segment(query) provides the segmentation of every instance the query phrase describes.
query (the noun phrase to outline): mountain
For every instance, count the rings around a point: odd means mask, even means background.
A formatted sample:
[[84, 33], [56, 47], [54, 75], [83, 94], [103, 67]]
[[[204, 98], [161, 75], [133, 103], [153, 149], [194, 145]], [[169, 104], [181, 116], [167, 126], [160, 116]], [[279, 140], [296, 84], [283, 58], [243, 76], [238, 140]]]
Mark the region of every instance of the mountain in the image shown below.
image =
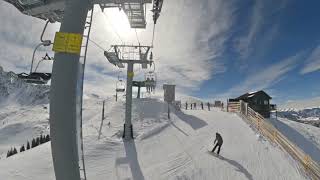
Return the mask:
[[18, 78], [18, 77], [15, 73], [11, 72], [5, 72], [1, 66], [0, 67], [0, 107], [2, 106], [6, 106], [10, 104], [27, 105], [32, 105], [47, 104], [49, 101], [49, 93], [50, 87], [47, 85], [43, 85], [29, 84]]
[[287, 110], [293, 110], [291, 109], [298, 110], [314, 108], [320, 108], [320, 97], [317, 97], [315, 98], [303, 100], [288, 101], [288, 102], [284, 104], [279, 106], [280, 109]]

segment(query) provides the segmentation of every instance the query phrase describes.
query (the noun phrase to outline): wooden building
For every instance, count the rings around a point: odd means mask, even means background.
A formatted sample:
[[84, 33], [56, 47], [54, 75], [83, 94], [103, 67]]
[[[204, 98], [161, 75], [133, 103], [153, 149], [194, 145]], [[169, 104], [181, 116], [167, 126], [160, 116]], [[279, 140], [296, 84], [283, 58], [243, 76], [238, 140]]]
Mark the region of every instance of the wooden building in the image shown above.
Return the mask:
[[268, 94], [261, 90], [261, 91], [252, 92], [244, 94], [234, 99], [231, 99], [228, 101], [233, 102], [243, 100], [243, 101], [248, 103], [249, 107], [260, 114], [266, 118], [269, 118], [270, 116], [271, 107], [270, 104], [270, 100], [272, 99]]

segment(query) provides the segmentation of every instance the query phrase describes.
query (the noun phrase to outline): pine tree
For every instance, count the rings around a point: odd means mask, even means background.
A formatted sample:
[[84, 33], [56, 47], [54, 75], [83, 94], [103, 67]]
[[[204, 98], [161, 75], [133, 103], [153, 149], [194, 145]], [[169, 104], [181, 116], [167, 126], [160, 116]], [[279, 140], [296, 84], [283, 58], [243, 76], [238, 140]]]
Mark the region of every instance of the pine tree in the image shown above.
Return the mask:
[[27, 142], [27, 147], [26, 147], [28, 151], [30, 149], [30, 145], [28, 140]]
[[14, 146], [13, 153], [13, 154], [17, 154], [18, 153], [15, 147]]
[[31, 148], [34, 148], [36, 146], [36, 142], [34, 138], [32, 140]]
[[46, 137], [46, 142], [49, 142], [50, 140], [50, 138], [49, 133]]
[[40, 138], [38, 136], [36, 139], [36, 146], [40, 145]]
[[20, 148], [20, 152], [21, 152], [25, 151], [25, 149], [24, 145]]

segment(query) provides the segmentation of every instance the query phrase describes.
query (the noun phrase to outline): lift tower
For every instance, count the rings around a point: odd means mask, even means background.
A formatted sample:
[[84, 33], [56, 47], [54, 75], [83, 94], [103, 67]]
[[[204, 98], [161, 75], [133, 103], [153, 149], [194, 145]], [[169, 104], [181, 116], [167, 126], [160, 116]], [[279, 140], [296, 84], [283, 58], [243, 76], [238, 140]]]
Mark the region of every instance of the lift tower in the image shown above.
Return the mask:
[[141, 64], [143, 69], [147, 68], [148, 64], [151, 65], [153, 61], [149, 58], [148, 60], [148, 57], [151, 46], [131, 45], [112, 45], [110, 51], [105, 51], [104, 54], [108, 61], [112, 64], [120, 68], [125, 68], [125, 64], [127, 64], [127, 77], [126, 100], [125, 121], [124, 128], [123, 137], [126, 141], [127, 140], [133, 139], [133, 129], [131, 121], [132, 111], [132, 85], [134, 73], [133, 70], [134, 64]]

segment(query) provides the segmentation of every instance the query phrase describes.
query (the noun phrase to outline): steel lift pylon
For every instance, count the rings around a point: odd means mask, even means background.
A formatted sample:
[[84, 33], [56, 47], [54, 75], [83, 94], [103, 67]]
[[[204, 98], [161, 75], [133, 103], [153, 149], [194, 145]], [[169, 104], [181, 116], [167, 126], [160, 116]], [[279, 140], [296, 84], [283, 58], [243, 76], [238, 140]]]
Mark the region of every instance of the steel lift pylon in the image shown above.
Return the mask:
[[153, 63], [152, 59], [148, 59], [149, 52], [152, 46], [130, 45], [112, 45], [110, 51], [105, 51], [104, 54], [108, 61], [112, 64], [120, 68], [125, 68], [125, 64], [127, 64], [127, 77], [126, 98], [125, 121], [124, 127], [123, 138], [127, 140], [133, 139], [133, 128], [131, 120], [132, 112], [132, 90], [134, 73], [133, 70], [134, 64], [141, 64], [142, 68], [146, 69], [148, 65]]

